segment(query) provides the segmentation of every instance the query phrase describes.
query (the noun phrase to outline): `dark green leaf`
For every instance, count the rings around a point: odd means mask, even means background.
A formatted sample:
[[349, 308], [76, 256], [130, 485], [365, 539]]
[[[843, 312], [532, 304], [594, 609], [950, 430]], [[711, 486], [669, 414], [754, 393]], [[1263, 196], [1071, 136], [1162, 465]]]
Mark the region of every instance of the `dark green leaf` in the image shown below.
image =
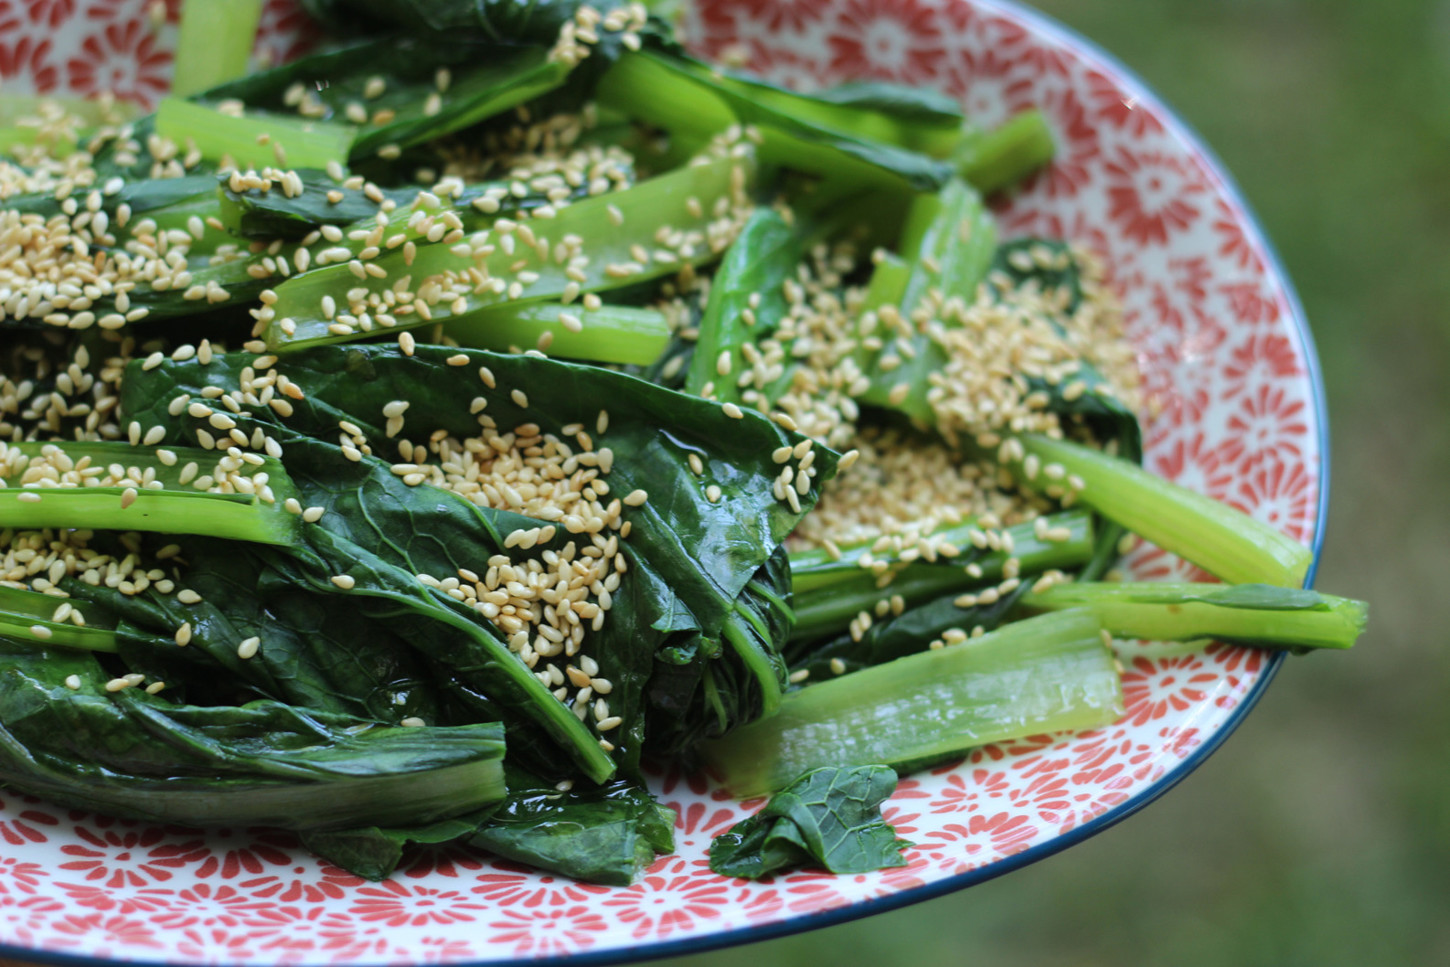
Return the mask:
[[674, 852], [674, 811], [657, 804], [645, 789], [626, 780], [599, 787], [577, 785], [566, 792], [517, 770], [508, 770], [509, 796], [467, 841], [505, 858], [586, 881], [626, 887], [661, 853]]
[[[546, 773], [559, 767], [554, 741], [575, 750], [575, 757], [598, 755], [596, 740], [507, 650], [497, 631], [469, 608], [418, 581], [415, 575], [451, 576], [464, 566], [474, 570], [502, 548], [502, 535], [539, 522], [479, 507], [445, 490], [408, 486], [388, 468], [397, 457], [384, 431], [383, 405], [392, 400], [409, 400], [407, 434], [424, 437], [439, 429], [465, 440], [480, 432], [467, 400], [480, 395], [500, 428], [532, 422], [556, 436], [571, 422], [593, 426], [603, 402], [610, 412], [606, 442], [618, 456], [608, 478], [612, 493], [647, 490], [650, 500], [628, 514], [633, 531], [623, 545], [632, 569], [615, 596], [609, 620], [588, 647], [611, 683], [610, 710], [625, 722], [610, 738], [626, 766], [639, 756], [646, 697], [656, 653], [706, 655], [740, 616], [742, 592], [801, 517], [773, 497], [774, 449], [800, 440], [756, 413], [732, 420], [718, 406], [605, 370], [531, 357], [472, 352], [469, 367], [447, 365], [456, 350], [420, 346], [412, 358], [391, 347], [361, 346], [344, 351], [322, 350], [289, 356], [283, 369], [307, 392], [289, 420], [256, 414], [285, 447], [284, 462], [306, 505], [326, 508], [321, 522], [307, 531], [306, 546], [269, 556], [272, 567], [318, 594], [339, 594], [330, 576], [347, 572], [357, 584], [344, 598], [366, 616], [389, 621], [409, 614], [427, 621], [395, 621], [391, 628], [447, 675], [444, 703], [509, 725], [512, 752], [534, 751], [534, 768]], [[126, 382], [126, 411], [147, 425], [160, 424], [184, 439], [192, 418], [169, 416], [168, 403], [179, 393], [200, 394], [203, 386], [232, 387], [253, 357], [239, 354], [214, 359], [210, 365], [169, 362]], [[354, 422], [379, 452], [352, 463], [331, 442], [342, 419]], [[744, 633], [732, 653], [757, 660], [753, 673], [760, 688], [784, 669]], [[834, 456], [818, 448], [820, 481], [833, 472]], [[490, 367], [498, 389], [487, 388], [476, 376], [481, 363]], [[516, 387], [531, 395], [527, 411], [510, 396]], [[711, 503], [705, 490], [718, 485], [726, 499]], [[701, 675], [693, 673], [678, 685], [693, 691]], [[699, 457], [706, 473], [696, 477], [688, 459]], [[807, 509], [816, 498], [814, 490], [801, 501]], [[758, 711], [769, 695], [752, 700]]]
[[819, 867], [836, 874], [854, 874], [907, 865], [901, 851], [908, 846], [882, 818], [880, 806], [896, 787], [897, 774], [885, 765], [813, 769], [774, 795], [759, 812], [713, 840], [709, 852], [711, 869], [720, 875], [756, 880], [786, 868], [803, 865]]
[[[144, 820], [202, 826], [267, 825], [290, 829], [337, 828], [374, 823], [427, 822], [480, 808], [502, 797], [502, 729], [494, 723], [448, 728], [391, 728], [357, 717], [306, 711], [270, 701], [236, 706], [182, 706], [132, 687], [113, 693], [104, 687], [111, 676], [93, 655], [0, 642], [0, 782], [64, 805]], [[79, 688], [64, 684], [72, 675]]]

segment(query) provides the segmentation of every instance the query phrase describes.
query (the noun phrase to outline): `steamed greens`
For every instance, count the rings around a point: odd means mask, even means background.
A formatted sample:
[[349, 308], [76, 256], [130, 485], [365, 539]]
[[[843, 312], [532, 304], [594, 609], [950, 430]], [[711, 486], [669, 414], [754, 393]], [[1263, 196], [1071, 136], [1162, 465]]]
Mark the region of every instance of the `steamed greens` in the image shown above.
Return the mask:
[[[761, 812], [715, 842], [710, 864], [723, 875], [755, 879], [801, 863], [854, 874], [906, 862], [880, 808], [901, 773], [1006, 737], [1110, 724], [1124, 711], [1117, 666], [1103, 636], [1222, 640], [1285, 648], [1348, 647], [1365, 624], [1364, 605], [1300, 589], [1310, 551], [1238, 513], [1143, 471], [1137, 370], [1101, 265], [1064, 240], [999, 238], [987, 202], [1049, 159], [1051, 134], [1035, 110], [983, 130], [943, 96], [872, 81], [804, 94], [690, 57], [665, 21], [638, 4], [308, 0], [335, 41], [299, 61], [241, 77], [255, 4], [187, 5], [182, 39], [216, 42], [216, 58], [179, 57], [177, 91], [152, 115], [52, 105], [0, 137], [0, 229], [9, 235], [0, 339], [0, 783], [63, 804], [151, 822], [289, 828], [315, 853], [362, 876], [385, 879], [421, 844], [461, 843], [568, 877], [625, 886], [673, 846], [674, 817], [645, 788], [649, 768], [711, 766], [735, 795], [775, 794]], [[1131, 531], [1237, 585], [1141, 585], [1108, 580]]]

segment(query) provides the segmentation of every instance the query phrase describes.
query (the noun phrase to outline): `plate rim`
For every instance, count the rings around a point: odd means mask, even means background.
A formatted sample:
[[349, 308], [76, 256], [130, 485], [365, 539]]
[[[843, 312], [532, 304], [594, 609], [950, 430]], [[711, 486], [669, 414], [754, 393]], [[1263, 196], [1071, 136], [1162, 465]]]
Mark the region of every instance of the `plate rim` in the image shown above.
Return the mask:
[[[1282, 666], [1287, 653], [1279, 650], [1269, 660], [1254, 683], [1214, 734], [1135, 797], [1054, 838], [978, 868], [890, 894], [764, 924], [743, 926], [704, 935], [631, 947], [591, 950], [542, 958], [469, 959], [450, 962], [450, 967], [499, 967], [523, 963], [565, 962], [585, 967], [648, 961], [771, 940], [838, 925], [932, 900], [996, 878], [1042, 860], [1078, 844], [1119, 823], [1163, 796], [1203, 764], [1238, 728], [1261, 699]], [[1015, 0], [958, 0], [1007, 11], [1045, 37], [1090, 55], [1112, 70], [1134, 97], [1154, 109], [1175, 137], [1196, 153], [1206, 170], [1257, 236], [1266, 273], [1278, 281], [1296, 333], [1302, 344], [1311, 400], [1318, 428], [1319, 482], [1310, 563], [1303, 586], [1313, 588], [1325, 542], [1331, 478], [1331, 455], [1327, 399], [1318, 352], [1303, 305], [1275, 247], [1228, 169], [1195, 129], [1153, 91], [1138, 74], [1100, 44], [1054, 18]], [[98, 956], [17, 946], [0, 939], [0, 956], [23, 964], [104, 967], [116, 961]], [[172, 967], [201, 961], [162, 958], [124, 959], [140, 967]], [[351, 967], [393, 967], [397, 962], [384, 959], [350, 961]], [[321, 963], [303, 959], [297, 967]]]

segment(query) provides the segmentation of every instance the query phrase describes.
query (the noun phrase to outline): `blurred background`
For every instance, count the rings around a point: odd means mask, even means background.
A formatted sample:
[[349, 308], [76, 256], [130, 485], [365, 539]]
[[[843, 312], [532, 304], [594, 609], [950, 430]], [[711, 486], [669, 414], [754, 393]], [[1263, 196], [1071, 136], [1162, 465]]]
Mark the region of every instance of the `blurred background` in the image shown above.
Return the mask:
[[1027, 967], [1118, 965], [1450, 965], [1450, 602], [1439, 581], [1450, 572], [1450, 525], [1446, 509], [1450, 350], [1450, 3], [1445, 0], [1177, 0], [1108, 4], [1083, 0], [1038, 0], [1035, 6], [1108, 49], [1137, 73], [1205, 139], [1234, 175], [1298, 287], [1317, 341], [1328, 391], [1332, 443], [1331, 511], [1317, 587], [1372, 602], [1370, 630], [1353, 652], [1291, 658], [1246, 722], [1215, 755], [1166, 796], [1125, 822], [1057, 856], [967, 890], [891, 913], [778, 940], [657, 963], [681, 967], [789, 967], [806, 964]]

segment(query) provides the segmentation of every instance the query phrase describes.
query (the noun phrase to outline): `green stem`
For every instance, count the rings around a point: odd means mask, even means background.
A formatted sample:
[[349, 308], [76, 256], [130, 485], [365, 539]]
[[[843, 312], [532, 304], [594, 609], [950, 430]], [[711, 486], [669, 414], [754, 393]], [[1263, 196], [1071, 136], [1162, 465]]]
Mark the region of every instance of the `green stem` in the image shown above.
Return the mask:
[[744, 623], [752, 622], [751, 616], [737, 609], [728, 613], [722, 626], [722, 636], [735, 652], [761, 689], [761, 717], [773, 715], [779, 707], [782, 699], [781, 675], [775, 663], [757, 643], [757, 635], [765, 632], [757, 626], [755, 635]]
[[99, 652], [117, 652], [114, 622], [109, 615], [97, 615], [95, 606], [87, 606], [87, 625], [77, 625], [67, 618], [57, 620], [58, 609], [67, 604], [74, 608], [79, 604], [62, 597], [9, 587], [0, 586], [0, 637], [20, 642], [29, 642], [42, 647], [54, 646]]
[[[756, 166], [750, 155], [734, 155], [678, 169], [621, 191], [590, 197], [558, 210], [552, 219], [528, 222], [537, 236], [556, 242], [571, 234], [589, 241], [587, 265], [573, 268], [556, 260], [552, 247], [503, 242], [505, 233], [497, 229], [473, 236], [474, 254], [459, 253], [456, 245], [437, 244], [417, 248], [410, 265], [404, 252], [388, 252], [372, 262], [384, 271], [384, 277], [359, 280], [345, 263], [308, 272], [277, 287], [276, 319], [264, 335], [271, 349], [286, 351], [349, 341], [377, 334], [382, 326], [341, 331], [323, 314], [322, 299], [330, 295], [345, 307], [344, 293], [360, 287], [375, 293], [394, 286], [407, 276], [418, 289], [423, 279], [450, 271], [479, 271], [502, 285], [476, 287], [456, 313], [450, 302], [441, 301], [424, 312], [398, 309], [394, 324], [382, 331], [402, 330], [453, 319], [489, 307], [557, 299], [572, 285], [581, 293], [607, 291], [677, 273], [684, 264], [699, 265], [719, 258], [718, 223], [712, 211], [717, 199], [735, 199], [750, 188]], [[694, 241], [673, 254], [641, 263], [634, 258], [641, 248], [652, 254], [661, 248], [656, 237], [665, 229]], [[286, 319], [295, 327], [289, 335], [281, 321]], [[519, 286], [511, 297], [508, 290], [515, 281]]]
[[[163, 463], [157, 451], [113, 442], [78, 442], [62, 444], [22, 443], [0, 444], [0, 466], [9, 467], [10, 481], [0, 478], [0, 528], [78, 528], [202, 535], [286, 546], [299, 540], [301, 519], [283, 508], [287, 499], [297, 494], [280, 461], [267, 457], [254, 471], [265, 474], [274, 499], [271, 504], [252, 494], [199, 491], [180, 481], [183, 474], [205, 476], [205, 467], [214, 466], [219, 457], [217, 451], [174, 447], [165, 452], [176, 459]], [[40, 486], [41, 480], [29, 480], [24, 474], [36, 459], [72, 468], [84, 481], [97, 480], [84, 472], [89, 468], [108, 468], [118, 465], [142, 479], [150, 478], [160, 489], [118, 480], [115, 486]]]
[[329, 162], [346, 163], [354, 133], [345, 126], [319, 121], [275, 115], [237, 117], [204, 105], [172, 97], [162, 101], [156, 116], [156, 131], [178, 144], [194, 144], [206, 160], [219, 163], [226, 159], [240, 167], [326, 168]]
[[[1130, 462], [1078, 444], [1037, 435], [1019, 437], [1026, 455], [1036, 459], [1042, 468], [1034, 479], [1028, 479], [1020, 460], [1009, 466], [1023, 485], [1048, 492], [1074, 476], [1084, 485], [1075, 498], [1132, 532], [1229, 583], [1263, 583], [1285, 587], [1302, 587], [1313, 555], [1311, 550], [1271, 527], [1227, 505], [1164, 480]], [[1054, 481], [1046, 475], [1054, 464], [1064, 472]]]
[[[672, 332], [664, 313], [649, 308], [603, 305], [597, 310], [587, 310], [577, 303], [566, 306], [552, 302], [492, 306], [451, 318], [443, 331], [461, 346], [504, 352], [546, 347], [550, 356], [601, 363], [647, 365], [656, 361], [669, 344]], [[583, 326], [576, 331], [563, 323], [563, 316], [574, 316]]]
[[1053, 136], [1043, 114], [1036, 108], [1018, 114], [993, 130], [968, 138], [958, 151], [956, 158], [959, 174], [985, 195], [1010, 187], [1050, 161], [1055, 151]]
[[1067, 583], [1025, 596], [1018, 606], [1027, 613], [1075, 608], [1091, 611], [1108, 631], [1117, 637], [1180, 641], [1211, 638], [1245, 644], [1288, 647], [1349, 649], [1364, 630], [1368, 609], [1365, 603], [1304, 590], [1261, 585], [1126, 583]]
[[186, 97], [245, 75], [262, 10], [262, 0], [185, 0], [182, 7], [171, 90], [173, 96]]
[[[1092, 516], [1085, 511], [1069, 511], [1045, 517], [1055, 536], [1065, 529], [1066, 540], [1040, 540], [1031, 524], [1009, 528], [1014, 550], [976, 550], [968, 535], [974, 528], [970, 522], [939, 532], [932, 536], [964, 549], [961, 555], [935, 563], [915, 562], [902, 564], [898, 559], [882, 557], [891, 563], [889, 583], [855, 563], [865, 549], [863, 545], [843, 552], [841, 561], [834, 561], [821, 550], [792, 553], [793, 607], [797, 616], [791, 640], [807, 640], [842, 631], [860, 611], [871, 612], [880, 601], [899, 595], [908, 607], [953, 592], [965, 592], [999, 583], [1008, 558], [1018, 560], [1018, 573], [1028, 582], [1049, 569], [1070, 570], [1091, 559], [1094, 542]], [[981, 571], [975, 575], [966, 571], [966, 564], [974, 564]]]
[[[968, 305], [975, 301], [977, 287], [989, 269], [996, 250], [996, 229], [977, 191], [963, 181], [953, 179], [939, 193], [917, 195], [908, 213], [897, 250], [911, 267], [898, 308], [906, 320], [930, 293], [945, 299], [956, 298]], [[941, 345], [912, 321], [909, 334], [877, 329], [885, 344], [865, 368], [872, 384], [860, 398], [868, 403], [901, 411], [921, 425], [928, 425], [935, 419], [928, 398], [931, 374], [942, 369], [947, 359]], [[950, 315], [943, 315], [940, 325], [958, 325]]]
[[776, 715], [751, 724], [703, 747], [704, 756], [735, 796], [756, 796], [784, 786], [809, 769], [827, 766], [904, 763], [959, 753], [982, 744], [1046, 732], [1108, 725], [1123, 713], [1121, 686], [1112, 657], [1101, 641], [1097, 620], [1085, 613], [1069, 611], [1020, 621], [960, 644], [917, 653], [786, 694]]

